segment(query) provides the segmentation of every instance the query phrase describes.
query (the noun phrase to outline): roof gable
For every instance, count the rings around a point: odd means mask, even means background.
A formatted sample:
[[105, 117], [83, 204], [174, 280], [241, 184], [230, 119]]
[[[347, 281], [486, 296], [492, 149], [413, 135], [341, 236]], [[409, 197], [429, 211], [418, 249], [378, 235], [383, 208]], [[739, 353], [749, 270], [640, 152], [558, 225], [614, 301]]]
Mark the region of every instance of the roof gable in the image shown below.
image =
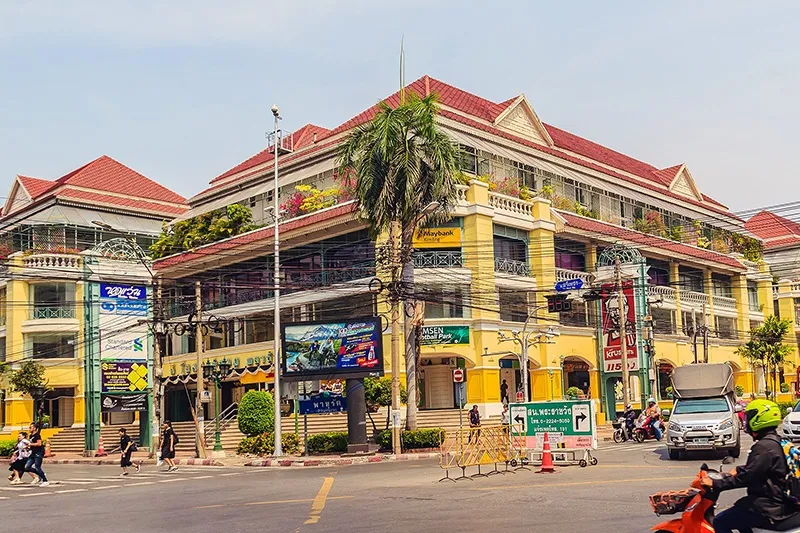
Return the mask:
[[499, 128], [509, 131], [538, 143], [552, 147], [554, 143], [550, 135], [526, 98], [523, 93], [510, 105], [495, 118], [494, 125]]
[[669, 184], [669, 189], [673, 192], [702, 201], [705, 198], [699, 190], [686, 165], [682, 163]]
[[31, 203], [32, 199], [31, 195], [29, 194], [21, 184], [18, 176], [13, 185], [2, 211], [3, 215], [16, 211]]

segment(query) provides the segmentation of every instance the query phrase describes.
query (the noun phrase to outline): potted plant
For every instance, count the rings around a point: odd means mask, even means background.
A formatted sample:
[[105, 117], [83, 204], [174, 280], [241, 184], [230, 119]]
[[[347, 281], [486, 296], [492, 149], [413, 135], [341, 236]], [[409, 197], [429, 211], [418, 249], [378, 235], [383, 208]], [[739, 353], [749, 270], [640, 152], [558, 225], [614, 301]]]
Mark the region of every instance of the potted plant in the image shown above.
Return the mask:
[[566, 392], [567, 399], [569, 399], [574, 400], [579, 398], [579, 396], [583, 394], [580, 388], [576, 387], [572, 386], [574, 387], [569, 387]]
[[742, 398], [744, 394], [744, 387], [741, 385], [736, 385], [735, 388], [735, 393], [737, 398]]
[[51, 419], [50, 415], [45, 414], [40, 417], [40, 423], [42, 428], [49, 428], [50, 426]]
[[780, 384], [780, 392], [783, 393], [788, 393], [790, 390], [790, 388], [788, 383], [785, 382]]
[[674, 390], [672, 386], [670, 386], [665, 389], [666, 394], [669, 399], [673, 399], [674, 394]]

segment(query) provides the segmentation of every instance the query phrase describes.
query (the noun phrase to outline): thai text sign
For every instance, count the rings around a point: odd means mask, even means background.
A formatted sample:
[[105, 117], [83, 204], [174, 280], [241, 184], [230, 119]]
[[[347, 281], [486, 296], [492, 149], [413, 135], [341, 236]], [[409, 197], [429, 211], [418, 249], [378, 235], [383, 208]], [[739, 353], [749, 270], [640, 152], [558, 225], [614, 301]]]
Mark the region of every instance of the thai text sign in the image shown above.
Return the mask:
[[602, 329], [604, 346], [603, 350], [604, 372], [622, 372], [622, 356], [620, 330], [622, 312], [626, 318], [626, 348], [629, 371], [635, 371], [639, 370], [638, 354], [636, 342], [636, 320], [634, 290], [632, 281], [623, 282], [623, 303], [624, 309], [620, 310], [618, 294], [613, 283], [604, 285], [601, 289], [604, 296], [602, 302]]
[[138, 393], [136, 394], [102, 394], [101, 407], [101, 412], [124, 412], [147, 411], [147, 393]]
[[457, 248], [461, 247], [462, 241], [461, 228], [456, 227], [448, 228], [423, 228], [418, 230], [413, 239], [413, 244], [414, 248]]
[[100, 288], [100, 298], [107, 298], [133, 300], [146, 300], [146, 287], [137, 285], [126, 285], [101, 283]]
[[146, 390], [148, 383], [148, 378], [147, 365], [134, 361], [101, 361], [101, 370], [102, 392], [114, 392], [118, 393], [127, 392], [138, 392]]
[[421, 345], [428, 345], [463, 344], [469, 344], [470, 332], [469, 326], [423, 326], [421, 334]]
[[283, 374], [289, 378], [304, 376], [337, 376], [350, 375], [354, 377], [367, 375], [378, 376], [383, 374], [382, 332], [380, 316], [358, 319], [351, 319], [335, 322], [312, 322], [288, 324], [283, 327]]
[[593, 449], [597, 448], [593, 407], [590, 401], [547, 401], [511, 404], [510, 409], [510, 421], [514, 433], [525, 438], [527, 449], [542, 449], [544, 435], [547, 434], [551, 445], [556, 448], [579, 449]]
[[346, 411], [346, 397], [340, 394], [335, 394], [328, 392], [324, 392], [312, 396], [307, 400], [299, 400], [299, 414], [303, 415], [308, 414], [333, 413]]

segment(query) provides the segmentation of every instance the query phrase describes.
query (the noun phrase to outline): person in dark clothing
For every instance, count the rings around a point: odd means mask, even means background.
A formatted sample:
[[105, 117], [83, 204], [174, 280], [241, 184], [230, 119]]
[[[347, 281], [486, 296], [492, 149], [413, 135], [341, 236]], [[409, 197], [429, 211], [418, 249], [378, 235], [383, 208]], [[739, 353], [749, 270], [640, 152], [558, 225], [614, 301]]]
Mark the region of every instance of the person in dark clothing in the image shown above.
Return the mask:
[[480, 437], [480, 415], [477, 405], [473, 405], [473, 408], [469, 411], [470, 433], [468, 440], [468, 443], [470, 443], [474, 435], [477, 441]]
[[161, 459], [168, 464], [168, 472], [173, 472], [177, 470], [177, 466], [174, 464], [175, 452], [175, 446], [177, 442], [176, 436], [173, 429], [172, 430], [171, 422], [167, 420], [164, 423], [162, 427], [163, 431], [161, 443]]
[[44, 442], [41, 436], [40, 431], [37, 425], [32, 423], [29, 427], [30, 432], [29, 445], [31, 450], [31, 454], [26, 463], [24, 471], [34, 473], [38, 479], [38, 483], [35, 479], [31, 484], [38, 484], [43, 487], [49, 486], [49, 483], [44, 472], [41, 467], [44, 456]]
[[735, 530], [741, 533], [752, 533], [752, 527], [767, 527], [797, 514], [797, 510], [787, 503], [782, 492], [788, 470], [784, 453], [776, 430], [782, 419], [779, 406], [773, 402], [759, 399], [749, 403], [745, 412], [745, 429], [755, 440], [744, 466], [740, 466], [721, 479], [703, 478], [704, 485], [718, 491], [747, 488], [747, 495], [739, 500], [730, 508], [718, 514], [713, 523], [715, 533], [731, 533]]
[[631, 404], [626, 405], [624, 413], [623, 413], [625, 421], [625, 439], [628, 440], [632, 439], [633, 429], [635, 428], [637, 416]]
[[501, 402], [507, 404], [509, 403], [508, 392], [508, 385], [505, 379], [503, 379], [500, 388]]
[[126, 428], [123, 427], [119, 428], [120, 442], [119, 449], [121, 456], [120, 465], [123, 471], [121, 475], [126, 477], [128, 474], [128, 467], [133, 466], [138, 474], [140, 470], [140, 464], [132, 462], [131, 458], [133, 451], [133, 440], [127, 434]]

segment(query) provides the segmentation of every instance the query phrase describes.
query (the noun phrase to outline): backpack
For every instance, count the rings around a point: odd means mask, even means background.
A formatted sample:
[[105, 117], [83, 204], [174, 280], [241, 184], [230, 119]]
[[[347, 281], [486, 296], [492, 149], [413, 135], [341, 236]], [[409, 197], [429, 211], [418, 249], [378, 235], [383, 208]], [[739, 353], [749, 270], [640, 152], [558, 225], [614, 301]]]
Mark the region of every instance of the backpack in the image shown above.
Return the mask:
[[796, 507], [800, 508], [800, 448], [794, 446], [790, 440], [782, 439], [780, 442], [785, 457], [788, 470], [783, 489], [786, 501]]
[[133, 452], [135, 452], [139, 450], [139, 444], [135, 441], [131, 441], [130, 451]]
[[180, 440], [177, 433], [173, 430], [174, 444], [177, 445], [180, 441]]

